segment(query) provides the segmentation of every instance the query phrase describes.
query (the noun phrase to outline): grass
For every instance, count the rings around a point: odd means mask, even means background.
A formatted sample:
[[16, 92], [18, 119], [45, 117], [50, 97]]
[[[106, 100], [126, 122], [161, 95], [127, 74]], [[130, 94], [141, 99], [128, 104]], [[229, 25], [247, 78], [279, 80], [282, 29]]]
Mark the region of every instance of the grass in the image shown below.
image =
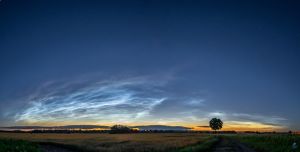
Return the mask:
[[300, 152], [299, 146], [300, 142], [300, 136], [296, 135], [278, 135], [270, 134], [268, 135], [241, 135], [233, 136], [233, 138], [237, 139], [243, 143], [247, 144], [248, 145], [254, 149], [260, 152], [292, 152], [292, 145], [294, 141], [298, 144], [298, 148], [297, 148], [296, 152]]
[[178, 151], [181, 152], [206, 152], [211, 151], [213, 147], [219, 140], [217, 137], [209, 136], [207, 139], [202, 142], [199, 143], [193, 146], [189, 146], [184, 148]]
[[40, 152], [38, 145], [35, 144], [27, 141], [19, 140], [4, 139], [0, 139], [0, 152]]

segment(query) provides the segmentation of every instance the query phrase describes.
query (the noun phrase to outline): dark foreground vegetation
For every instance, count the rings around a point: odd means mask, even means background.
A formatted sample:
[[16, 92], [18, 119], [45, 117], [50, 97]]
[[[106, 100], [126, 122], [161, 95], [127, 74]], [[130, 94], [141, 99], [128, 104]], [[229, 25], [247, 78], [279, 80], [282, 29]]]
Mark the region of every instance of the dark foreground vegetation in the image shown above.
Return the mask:
[[180, 152], [206, 152], [213, 151], [214, 146], [219, 142], [220, 138], [221, 137], [214, 137], [210, 136], [212, 137], [208, 137], [205, 141], [198, 143], [194, 145], [188, 146], [177, 151]]
[[0, 152], [41, 152], [41, 151], [38, 145], [27, 141], [21, 140], [4, 139], [0, 139]]
[[[230, 138], [233, 138], [239, 140], [239, 141], [248, 145], [254, 149], [259, 152], [300, 152], [299, 143], [300, 145], [300, 136], [298, 135], [278, 134], [263, 134], [259, 135], [240, 135], [230, 136]], [[293, 143], [295, 143], [298, 145], [296, 149], [293, 149], [292, 147]]]

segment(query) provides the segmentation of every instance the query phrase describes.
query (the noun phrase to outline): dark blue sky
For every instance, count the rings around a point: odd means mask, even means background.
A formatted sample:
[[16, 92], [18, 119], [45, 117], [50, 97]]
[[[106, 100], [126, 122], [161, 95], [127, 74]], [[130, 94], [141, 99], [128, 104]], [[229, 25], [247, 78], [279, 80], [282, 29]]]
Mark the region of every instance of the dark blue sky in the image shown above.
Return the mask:
[[252, 126], [261, 128], [300, 129], [299, 115], [300, 99], [300, 3], [296, 1], [152, 1], [138, 1], [47, 0], [43, 1], [37, 0], [1, 0], [0, 7], [0, 125], [50, 125], [70, 123], [75, 124], [112, 124], [116, 123], [135, 124], [158, 124], [195, 126], [204, 124], [212, 117], [220, 117], [227, 122], [229, 128]]

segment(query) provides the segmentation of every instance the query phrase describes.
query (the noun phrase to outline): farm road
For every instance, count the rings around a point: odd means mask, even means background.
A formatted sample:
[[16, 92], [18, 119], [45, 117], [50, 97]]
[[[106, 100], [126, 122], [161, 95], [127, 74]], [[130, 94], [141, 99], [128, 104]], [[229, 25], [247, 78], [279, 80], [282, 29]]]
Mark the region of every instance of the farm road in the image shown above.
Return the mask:
[[213, 150], [213, 152], [256, 152], [243, 144], [239, 142], [229, 138], [226, 138], [222, 137], [218, 143], [216, 145]]

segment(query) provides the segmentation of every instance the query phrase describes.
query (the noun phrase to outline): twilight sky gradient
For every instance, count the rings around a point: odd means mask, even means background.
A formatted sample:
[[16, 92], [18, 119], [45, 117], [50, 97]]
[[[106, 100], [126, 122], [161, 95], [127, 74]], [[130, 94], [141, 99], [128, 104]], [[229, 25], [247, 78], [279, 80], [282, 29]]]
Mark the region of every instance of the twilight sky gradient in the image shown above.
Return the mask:
[[300, 130], [300, 19], [300, 1], [206, 1], [164, 1], [146, 0], [124, 1], [62, 0], [1, 0], [0, 6], [0, 126], [23, 125], [46, 125], [89, 124], [110, 125], [118, 123], [130, 125], [146, 125], [150, 124], [177, 125], [192, 127], [207, 125], [209, 118], [218, 117], [224, 120], [226, 129], [249, 130], [284, 130], [293, 129]]

